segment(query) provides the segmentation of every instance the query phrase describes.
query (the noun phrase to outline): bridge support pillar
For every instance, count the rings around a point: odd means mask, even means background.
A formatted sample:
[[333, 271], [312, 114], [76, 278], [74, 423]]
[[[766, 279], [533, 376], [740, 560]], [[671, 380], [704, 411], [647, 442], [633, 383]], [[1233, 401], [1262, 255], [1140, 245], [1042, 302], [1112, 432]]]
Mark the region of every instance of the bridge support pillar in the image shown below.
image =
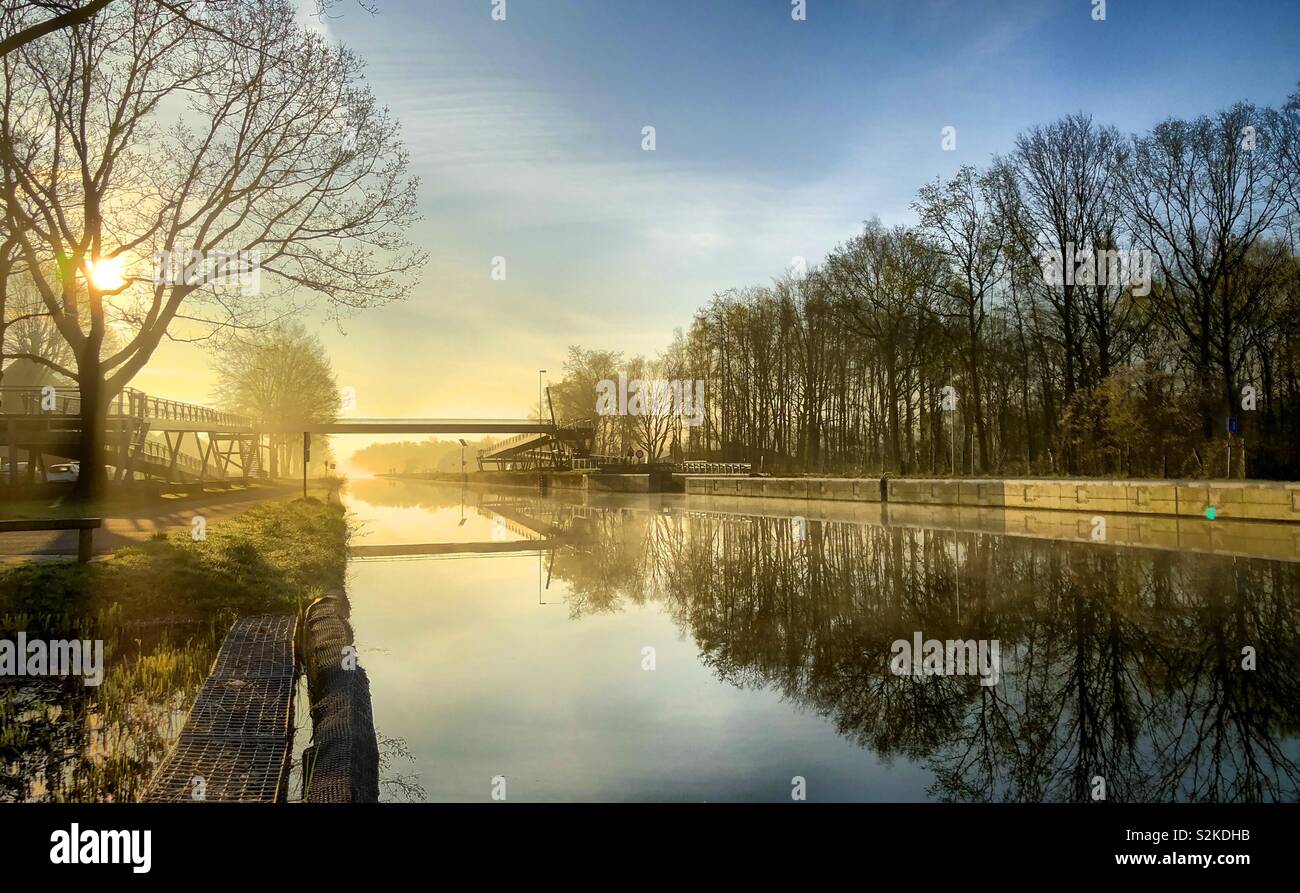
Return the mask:
[[206, 479], [206, 473], [210, 454], [212, 446], [212, 433], [208, 431], [208, 440], [206, 444], [199, 441], [197, 431], [195, 437], [200, 446], [201, 462], [199, 477], [200, 489]]
[[176, 441], [173, 444], [170, 432], [164, 432], [164, 437], [167, 443], [168, 449], [168, 466], [166, 474], [168, 481], [172, 481], [176, 473], [176, 467], [179, 453], [185, 432], [177, 432]]

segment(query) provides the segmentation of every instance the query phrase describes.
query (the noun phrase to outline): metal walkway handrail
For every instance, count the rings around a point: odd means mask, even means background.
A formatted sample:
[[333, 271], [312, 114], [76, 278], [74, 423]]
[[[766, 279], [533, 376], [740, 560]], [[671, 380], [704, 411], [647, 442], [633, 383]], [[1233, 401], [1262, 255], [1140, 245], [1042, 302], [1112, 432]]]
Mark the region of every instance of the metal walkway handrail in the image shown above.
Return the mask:
[[[215, 409], [204, 405], [152, 396], [133, 388], [125, 388], [114, 397], [108, 406], [108, 418], [132, 418], [161, 421], [172, 420], [228, 426], [253, 427], [253, 420], [248, 417]], [[0, 415], [81, 415], [81, 399], [79, 390], [73, 387], [22, 386], [18, 387], [0, 387]], [[46, 410], [43, 406], [49, 397], [53, 397], [53, 408]]]

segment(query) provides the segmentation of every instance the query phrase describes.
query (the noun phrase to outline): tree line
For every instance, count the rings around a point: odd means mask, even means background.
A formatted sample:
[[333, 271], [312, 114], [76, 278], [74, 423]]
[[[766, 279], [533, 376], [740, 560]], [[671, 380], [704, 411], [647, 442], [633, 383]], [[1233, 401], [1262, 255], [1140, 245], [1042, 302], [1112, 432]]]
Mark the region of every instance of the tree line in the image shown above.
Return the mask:
[[[1081, 112], [1022, 132], [1007, 153], [921, 186], [912, 204], [916, 222], [889, 226], [874, 218], [814, 266], [797, 260], [770, 283], [717, 292], [660, 358], [632, 363], [662, 376], [707, 380], [704, 424], [655, 433], [656, 419], [602, 418], [599, 436], [619, 455], [631, 443], [655, 455], [747, 461], [771, 471], [936, 474], [1066, 474], [1219, 477], [1295, 477], [1300, 468], [1300, 262], [1295, 249], [1300, 210], [1300, 91], [1277, 109], [1242, 102], [1201, 118], [1167, 118], [1145, 133], [1127, 136]], [[591, 417], [591, 383], [624, 366], [621, 353], [573, 349], [556, 396], [565, 417]]]

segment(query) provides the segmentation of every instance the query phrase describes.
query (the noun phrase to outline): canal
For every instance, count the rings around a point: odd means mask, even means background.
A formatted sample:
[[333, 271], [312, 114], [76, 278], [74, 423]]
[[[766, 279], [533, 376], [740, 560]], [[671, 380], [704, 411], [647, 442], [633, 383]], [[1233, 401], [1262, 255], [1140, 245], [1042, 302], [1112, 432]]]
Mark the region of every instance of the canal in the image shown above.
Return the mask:
[[[758, 499], [739, 509], [709, 497], [540, 495], [525, 489], [492, 491], [431, 482], [367, 479], [351, 481], [343, 497], [358, 528], [347, 582], [360, 661], [368, 669], [384, 764], [383, 799], [448, 801], [632, 801], [814, 801], [1079, 801], [1298, 800], [1300, 774], [1300, 563], [1043, 539], [892, 523], [877, 505], [854, 509], [838, 520], [804, 519], [809, 503]], [[997, 641], [1001, 667], [995, 685], [977, 675], [899, 674], [890, 666], [896, 642], [915, 639]]]

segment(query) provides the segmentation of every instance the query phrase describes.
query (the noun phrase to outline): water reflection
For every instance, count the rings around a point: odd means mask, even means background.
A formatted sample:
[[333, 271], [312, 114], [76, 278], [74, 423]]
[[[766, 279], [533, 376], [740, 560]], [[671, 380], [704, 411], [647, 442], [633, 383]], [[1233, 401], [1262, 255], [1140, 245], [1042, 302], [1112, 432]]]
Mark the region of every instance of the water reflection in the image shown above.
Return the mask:
[[208, 622], [122, 623], [112, 614], [92, 622], [50, 616], [0, 615], [0, 637], [13, 638], [20, 629], [37, 638], [104, 640], [107, 669], [101, 686], [87, 687], [79, 677], [0, 677], [0, 802], [25, 801], [62, 802], [133, 802], [141, 797], [153, 772], [177, 740], [192, 702], [210, 667], [230, 619], [224, 616]]
[[[518, 491], [507, 494], [469, 493], [465, 504], [478, 518], [507, 514], [540, 539], [539, 587], [567, 606], [567, 624], [590, 625], [589, 636], [620, 634], [597, 620], [661, 612], [694, 647], [700, 665], [732, 691], [779, 693], [786, 711], [822, 717], [845, 740], [873, 757], [875, 794], [892, 763], [925, 768], [922, 796], [942, 800], [1085, 801], [1101, 776], [1110, 800], [1296, 800], [1300, 775], [1297, 717], [1300, 687], [1293, 670], [1300, 655], [1300, 564], [891, 526], [686, 511], [686, 500], [622, 499], [592, 505]], [[890, 643], [919, 631], [930, 639], [999, 639], [1002, 659], [1000, 683], [990, 688], [971, 675], [916, 680], [889, 673]], [[458, 488], [423, 484], [390, 489], [393, 501], [423, 499], [444, 510], [463, 496]], [[638, 787], [603, 786], [601, 796], [644, 798], [669, 780], [650, 777]], [[870, 797], [852, 789], [854, 768], [848, 762], [833, 781], [841, 796]], [[662, 732], [689, 738], [697, 728], [671, 718]], [[739, 786], [723, 793], [738, 798], [780, 796]], [[421, 537], [438, 536], [441, 523], [424, 518]], [[568, 797], [572, 780], [559, 779], [550, 795]], [[1255, 649], [1255, 670], [1242, 669], [1245, 648]], [[600, 656], [589, 650], [590, 672], [605, 672]], [[723, 748], [760, 747], [759, 742], [727, 740]], [[771, 723], [775, 748], [787, 726]], [[389, 695], [377, 679], [377, 711]], [[471, 624], [463, 635], [496, 635]], [[722, 695], [704, 694], [692, 683], [700, 704]], [[706, 799], [688, 792], [661, 795]], [[367, 611], [356, 620], [363, 636]]]

